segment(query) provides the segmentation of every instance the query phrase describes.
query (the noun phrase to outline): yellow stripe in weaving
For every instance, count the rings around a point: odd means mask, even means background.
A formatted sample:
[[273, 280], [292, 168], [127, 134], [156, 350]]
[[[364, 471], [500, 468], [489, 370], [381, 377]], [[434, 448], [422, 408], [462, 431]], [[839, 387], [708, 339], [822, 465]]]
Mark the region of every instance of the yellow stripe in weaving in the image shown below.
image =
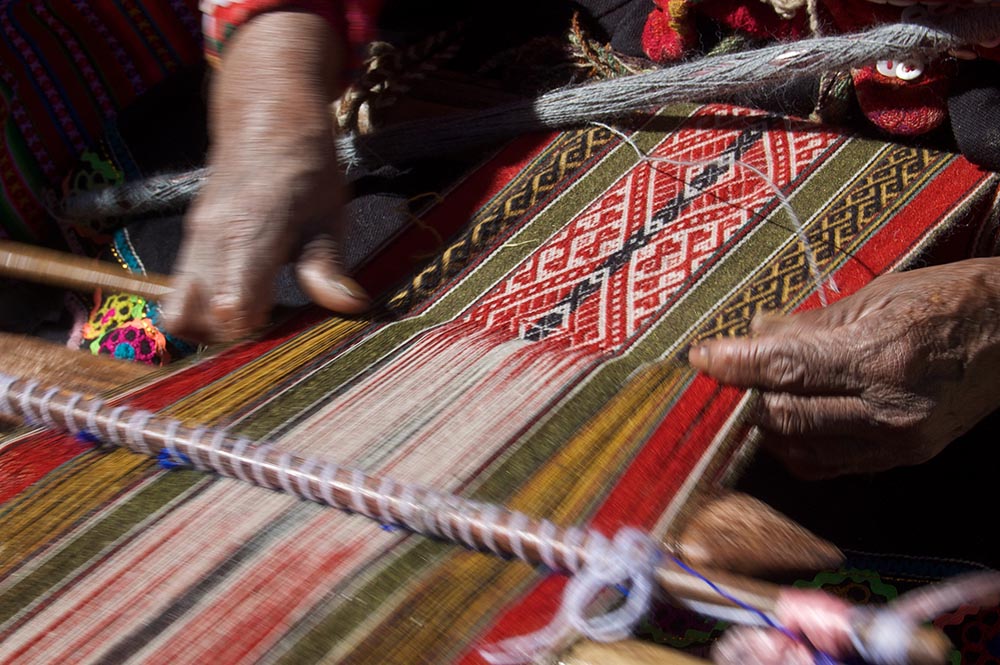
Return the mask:
[[54, 540], [54, 534], [66, 529], [135, 482], [138, 476], [152, 467], [153, 461], [148, 458], [119, 450], [102, 453], [94, 453], [82, 456], [71, 463], [72, 467], [60, 480], [24, 498], [16, 510], [8, 510], [0, 520], [0, 542], [4, 545], [0, 557], [0, 576], [43, 543]]
[[510, 508], [538, 516], [552, 515], [551, 519], [579, 522], [582, 516], [589, 513], [591, 507], [602, 502], [604, 493], [609, 489], [609, 481], [621, 471], [633, 453], [644, 444], [650, 429], [658, 423], [664, 405], [670, 403], [694, 372], [671, 361], [655, 364], [639, 372], [605, 408], [601, 409], [527, 485], [506, 503]]
[[[504, 502], [508, 507], [563, 524], [583, 523], [613, 484], [613, 480], [626, 466], [630, 458], [660, 420], [664, 406], [669, 405], [694, 373], [688, 368], [672, 363], [659, 363], [640, 372], [601, 411], [567, 442], [566, 446], [516, 493]], [[382, 653], [371, 644], [360, 643], [350, 654], [351, 663], [384, 663], [384, 644], [395, 644], [414, 659], [429, 658], [431, 662], [446, 662], [445, 654], [431, 652], [436, 648], [463, 644], [470, 631], [478, 631], [493, 612], [530, 580], [534, 570], [524, 566], [514, 566], [491, 557], [474, 556], [462, 552], [448, 555], [410, 596], [398, 599], [397, 610], [386, 618], [377, 629], [365, 625], [362, 630], [382, 645]], [[419, 624], [445, 626], [454, 639], [444, 639], [435, 631], [422, 630]], [[510, 479], [492, 478], [487, 482], [510, 486]], [[412, 620], [415, 607], [422, 611], [417, 621]], [[433, 602], [418, 602], [422, 598], [434, 598]]]
[[362, 320], [331, 318], [217, 381], [172, 405], [164, 412], [188, 422], [206, 425], [220, 421], [257, 399], [264, 393], [272, 390], [284, 380], [349, 336], [362, 330], [370, 322]]
[[[0, 543], [4, 544], [0, 557], [0, 575], [41, 544], [52, 541], [120, 492], [152, 469], [153, 460], [121, 449], [110, 452], [84, 456], [70, 463], [72, 469], [34, 494], [25, 493], [17, 510], [10, 510], [0, 521]], [[367, 324], [363, 321], [331, 319], [258, 359], [214, 384], [205, 393], [199, 392], [174, 404], [164, 412], [192, 422], [211, 423], [273, 388], [275, 384]]]

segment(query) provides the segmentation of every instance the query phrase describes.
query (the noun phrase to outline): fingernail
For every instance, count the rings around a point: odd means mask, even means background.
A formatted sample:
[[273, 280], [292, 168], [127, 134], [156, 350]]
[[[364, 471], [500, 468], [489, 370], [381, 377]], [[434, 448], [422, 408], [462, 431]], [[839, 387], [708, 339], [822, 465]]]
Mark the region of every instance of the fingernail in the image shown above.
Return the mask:
[[355, 299], [366, 301], [370, 300], [368, 295], [358, 282], [348, 277], [344, 276], [340, 276], [333, 282], [337, 287], [349, 296]]
[[704, 363], [708, 361], [709, 357], [709, 350], [707, 347], [698, 345], [699, 346], [693, 346], [689, 352], [689, 360], [693, 362], [698, 361]]

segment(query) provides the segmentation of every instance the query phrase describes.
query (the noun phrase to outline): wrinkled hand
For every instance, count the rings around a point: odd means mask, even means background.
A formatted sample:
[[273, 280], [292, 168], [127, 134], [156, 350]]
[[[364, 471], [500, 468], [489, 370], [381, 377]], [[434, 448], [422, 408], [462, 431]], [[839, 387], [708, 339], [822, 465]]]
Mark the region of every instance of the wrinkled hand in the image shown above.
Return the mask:
[[798, 476], [814, 478], [880, 470], [927, 461], [1000, 405], [1000, 259], [978, 259], [880, 277], [853, 295], [825, 308], [788, 316], [763, 315], [753, 321], [750, 337], [707, 341], [693, 348], [688, 356], [692, 365], [725, 383], [761, 390], [756, 422], [764, 433], [764, 446], [778, 456]]
[[297, 278], [306, 294], [315, 302], [339, 313], [356, 313], [368, 307], [368, 299], [358, 284], [344, 275], [339, 256], [342, 227], [342, 179], [333, 144], [333, 121], [328, 108], [337, 91], [340, 57], [334, 34], [320, 17], [298, 12], [272, 12], [253, 19], [231, 40], [210, 97], [211, 177], [185, 220], [185, 236], [174, 279], [175, 293], [164, 305], [166, 327], [181, 337], [201, 341], [234, 340], [265, 325], [273, 305], [273, 282], [282, 265], [295, 259]]

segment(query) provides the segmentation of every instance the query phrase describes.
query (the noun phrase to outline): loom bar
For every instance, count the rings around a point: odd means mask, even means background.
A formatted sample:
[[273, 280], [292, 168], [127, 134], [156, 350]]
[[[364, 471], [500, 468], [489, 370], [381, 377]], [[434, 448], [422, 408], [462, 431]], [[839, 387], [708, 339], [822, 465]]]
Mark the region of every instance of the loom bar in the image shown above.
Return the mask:
[[[174, 419], [124, 405], [109, 406], [102, 400], [0, 373], [0, 411], [24, 418], [27, 422], [97, 438], [148, 456], [167, 457], [173, 466], [184, 464], [326, 504], [344, 510], [358, 512], [375, 520], [503, 556], [518, 556], [529, 564], [576, 574], [607, 563], [608, 541], [596, 531], [574, 527], [562, 528], [518, 512], [370, 474], [330, 462], [299, 456], [264, 442], [255, 443], [221, 429], [191, 428]], [[713, 571], [709, 577], [668, 556], [662, 556], [653, 577], [666, 592], [684, 604], [724, 611], [757, 613], [769, 625], [787, 597], [785, 587]], [[938, 665], [946, 662], [950, 644], [941, 631], [931, 626], [913, 626], [905, 646], [907, 665]], [[873, 651], [880, 646], [866, 626], [858, 626], [852, 636], [864, 650]], [[987, 580], [1000, 586], [1000, 578]]]
[[152, 300], [159, 300], [172, 291], [168, 277], [157, 275], [134, 275], [112, 264], [56, 251], [4, 240], [0, 244], [0, 275], [18, 279], [76, 290], [89, 291], [98, 288], [134, 294]]

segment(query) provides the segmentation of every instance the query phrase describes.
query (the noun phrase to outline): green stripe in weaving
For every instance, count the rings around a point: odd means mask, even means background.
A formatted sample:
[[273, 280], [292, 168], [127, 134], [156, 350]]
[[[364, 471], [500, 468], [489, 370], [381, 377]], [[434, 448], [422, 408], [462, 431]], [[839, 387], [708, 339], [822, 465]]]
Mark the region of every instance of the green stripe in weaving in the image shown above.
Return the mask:
[[72, 541], [63, 546], [55, 555], [0, 594], [0, 624], [8, 621], [24, 608], [30, 605], [99, 554], [107, 547], [120, 539], [136, 526], [200, 483], [210, 482], [203, 473], [191, 471], [175, 471], [139, 490], [127, 503], [115, 509]]
[[[445, 293], [422, 314], [385, 327], [337, 357], [335, 361], [298, 385], [292, 394], [279, 396], [255, 414], [253, 421], [242, 428], [241, 432], [247, 436], [260, 437], [286, 424], [292, 414], [324, 397], [363, 371], [372, 367], [372, 358], [383, 358], [420, 332], [453, 319], [506, 274], [535, 251], [539, 245], [563, 227], [566, 222], [638, 163], [639, 157], [631, 146], [624, 144], [615, 149], [596, 167], [586, 174], [501, 248], [496, 251], [459, 284]], [[686, 106], [672, 110], [672, 115], [658, 116], [631, 138], [643, 152], [650, 150], [663, 140], [665, 133], [683, 122], [696, 107]]]
[[[640, 365], [657, 359], [666, 347], [694, 325], [697, 314], [684, 315], [679, 312], [670, 323], [661, 322], [623, 358], [610, 362], [599, 369], [581, 392], [566, 402], [526, 441], [500, 464], [493, 468], [474, 493], [474, 498], [504, 503], [518, 486], [511, 479], [528, 479], [539, 467], [539, 460], [549, 459], [568, 437], [616, 394]], [[281, 662], [312, 662], [368, 619], [367, 613], [342, 605], [303, 637]], [[370, 606], [382, 608], [398, 590], [399, 580], [409, 580], [436, 563], [424, 548], [397, 553], [398, 558], [356, 594], [366, 598]], [[746, 265], [760, 265], [748, 262], [763, 260], [778, 247], [794, 238], [794, 232], [773, 224], [764, 224], [730, 256]], [[681, 309], [689, 312], [716, 305], [720, 297], [747, 275], [745, 271], [717, 269], [695, 288], [690, 297], [699, 304]], [[822, 185], [804, 188], [793, 195], [792, 200], [800, 217], [808, 220], [840, 187], [838, 180], [819, 173], [814, 180]], [[839, 163], [856, 165], [872, 158], [882, 146], [876, 143], [855, 141], [849, 142], [827, 161], [826, 168], [836, 168]], [[570, 214], [563, 209], [550, 213], [549, 221], [561, 227]], [[618, 170], [609, 174], [609, 180], [620, 176], [626, 166], [615, 164]], [[661, 396], [667, 409], [675, 399]], [[694, 375], [688, 372], [683, 385]], [[536, 228], [533, 223], [528, 230], [534, 234]], [[548, 235], [539, 231], [540, 241]], [[503, 262], [509, 270], [509, 259]], [[598, 496], [590, 504], [596, 505]]]
[[[795, 238], [794, 231], [777, 224], [764, 223], [728, 255], [724, 262], [693, 287], [685, 297], [685, 307], [671, 307], [642, 338], [622, 355], [606, 362], [591, 375], [585, 384], [563, 403], [505, 459], [490, 473], [502, 478], [523, 477], [514, 475], [551, 456], [567, 432], [576, 431], [585, 423], [589, 416], [606, 404], [639, 367], [659, 360], [666, 349], [686, 341], [684, 335], [693, 329], [705, 312], [721, 309], [719, 299], [732, 291], [748, 274], [745, 268], [758, 266], [779, 247]], [[793, 193], [789, 198], [802, 220], [812, 219], [819, 206], [838, 190], [841, 182], [822, 173], [827, 166], [834, 168], [841, 163], [857, 165], [861, 159], [865, 161], [878, 151], [880, 144], [857, 141], [850, 142], [829, 159], [807, 186]], [[478, 499], [489, 501], [502, 501], [510, 486], [488, 485], [480, 489]], [[783, 214], [779, 208], [771, 216]]]

